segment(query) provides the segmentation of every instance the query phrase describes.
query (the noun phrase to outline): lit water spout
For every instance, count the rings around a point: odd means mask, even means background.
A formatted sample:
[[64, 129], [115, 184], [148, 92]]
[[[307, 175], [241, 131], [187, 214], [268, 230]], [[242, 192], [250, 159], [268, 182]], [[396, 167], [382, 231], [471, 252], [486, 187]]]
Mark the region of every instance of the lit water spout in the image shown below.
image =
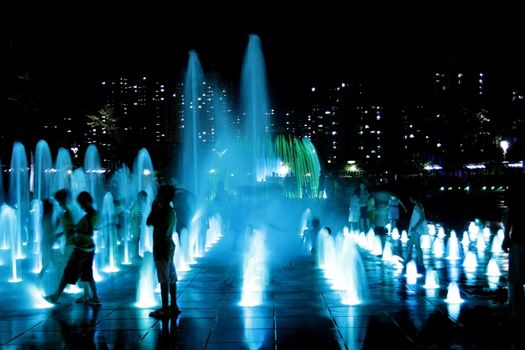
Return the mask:
[[46, 141], [40, 140], [37, 144], [35, 154], [35, 162], [34, 185], [34, 193], [35, 197], [41, 200], [49, 198], [52, 182], [52, 177], [56, 169], [52, 168], [52, 160], [50, 150], [48, 145]]
[[37, 273], [41, 270], [42, 266], [42, 254], [41, 250], [42, 232], [42, 211], [43, 213], [42, 203], [39, 199], [35, 199], [32, 201], [31, 218], [32, 225], [33, 231], [33, 272]]
[[502, 253], [503, 252], [502, 247], [502, 242], [499, 237], [498, 235], [495, 235], [492, 241], [491, 250], [491, 251], [494, 255], [498, 255]]
[[499, 267], [495, 259], [493, 258], [491, 258], [488, 263], [486, 275], [490, 277], [499, 277], [501, 274]]
[[214, 214], [209, 220], [209, 227], [206, 233], [206, 239], [205, 248], [207, 252], [213, 245], [219, 241], [222, 236], [222, 219], [220, 214]]
[[265, 62], [261, 42], [258, 36], [254, 35], [250, 35], [248, 44], [243, 62], [241, 78], [241, 108], [246, 116], [244, 127], [244, 135], [250, 141], [246, 144], [249, 163], [246, 173], [250, 174], [252, 183], [262, 174], [267, 166], [266, 161], [269, 157], [270, 149], [269, 145], [271, 141], [268, 128], [269, 124], [269, 112], [270, 112]]
[[106, 265], [103, 270], [104, 272], [109, 273], [117, 272], [120, 270], [117, 266], [117, 240], [116, 223], [114, 222], [115, 216], [115, 211], [112, 194], [108, 192], [104, 195], [101, 216], [101, 228], [99, 231], [101, 238], [104, 242], [105, 250], [100, 253], [104, 255]]
[[416, 263], [416, 262], [412, 260], [407, 263], [406, 268], [406, 275], [407, 283], [410, 284], [416, 284], [417, 282], [417, 278], [421, 277], [422, 275], [418, 273]]
[[44, 295], [43, 291], [38, 288], [33, 284], [29, 284], [27, 287], [31, 299], [31, 303], [34, 308], [40, 309], [44, 309], [53, 307], [54, 305], [46, 301], [43, 296]]
[[203, 144], [198, 140], [200, 133], [204, 130], [200, 123], [203, 123], [204, 116], [202, 96], [208, 93], [203, 71], [196, 51], [190, 51], [185, 75], [184, 88], [184, 107], [183, 111], [184, 117], [184, 124], [182, 130], [182, 142], [181, 153], [178, 158], [181, 162], [178, 167], [179, 171], [178, 177], [182, 180], [186, 189], [195, 194], [199, 199], [200, 193], [200, 188], [199, 183], [202, 173]]
[[448, 288], [447, 297], [445, 300], [446, 303], [451, 304], [459, 304], [463, 302], [464, 301], [461, 297], [459, 288], [456, 282], [450, 282]]
[[16, 258], [21, 259], [25, 258], [23, 251], [23, 245], [27, 244], [29, 240], [28, 231], [26, 224], [29, 218], [29, 168], [25, 148], [20, 142], [15, 142], [13, 147], [10, 172], [9, 191], [10, 203], [16, 210], [16, 230], [11, 242], [11, 248], [15, 250]]
[[11, 277], [8, 281], [12, 283], [16, 283], [22, 281], [18, 274], [16, 247], [15, 241], [20, 238], [17, 232], [18, 228], [17, 221], [17, 214], [14, 209], [4, 203], [0, 208], [0, 236], [7, 236], [9, 240], [10, 252], [11, 273]]
[[154, 265], [153, 256], [151, 252], [145, 252], [142, 260], [141, 265], [139, 279], [137, 287], [137, 295], [136, 302], [135, 306], [139, 308], [147, 308], [156, 306], [158, 303], [154, 292], [155, 286], [155, 281], [154, 276], [155, 270]]
[[434, 269], [428, 269], [426, 273], [424, 288], [427, 289], [440, 289], [439, 280], [437, 273]]
[[363, 264], [355, 243], [348, 237], [344, 237], [340, 263], [343, 268], [343, 275], [345, 290], [342, 303], [346, 305], [357, 305], [366, 302], [369, 298], [368, 291], [369, 289]]
[[243, 271], [242, 298], [241, 298], [240, 306], [251, 307], [263, 304], [263, 293], [267, 278], [266, 275], [266, 251], [264, 239], [264, 234], [258, 230], [254, 230], [251, 234], [252, 236], [249, 241], [249, 246], [244, 256]]
[[472, 252], [467, 252], [466, 256], [464, 260], [463, 265], [466, 271], [469, 272], [474, 272], [478, 266], [477, 259], [476, 255]]
[[447, 258], [449, 260], [456, 260], [460, 259], [459, 252], [459, 244], [458, 239], [454, 230], [451, 230], [450, 237], [447, 243], [447, 249], [448, 253]]

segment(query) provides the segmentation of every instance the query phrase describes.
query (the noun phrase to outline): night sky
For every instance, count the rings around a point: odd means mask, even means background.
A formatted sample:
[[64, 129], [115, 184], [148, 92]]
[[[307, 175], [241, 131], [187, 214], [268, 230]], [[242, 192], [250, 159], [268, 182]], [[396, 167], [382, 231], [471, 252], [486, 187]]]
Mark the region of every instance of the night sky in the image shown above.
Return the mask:
[[60, 14], [21, 17], [2, 32], [2, 40], [13, 41], [17, 46], [19, 64], [29, 67], [44, 88], [43, 92], [50, 103], [66, 100], [63, 108], [90, 107], [93, 91], [100, 80], [121, 74], [151, 74], [169, 80], [180, 80], [188, 50], [194, 49], [198, 52], [206, 72], [217, 72], [225, 80], [238, 82], [243, 53], [250, 33], [260, 34], [266, 59], [270, 86], [274, 101], [287, 108], [299, 101], [304, 91], [313, 84], [351, 79], [364, 80], [375, 93], [390, 99], [409, 98], [421, 91], [422, 84], [428, 84], [431, 72], [436, 69], [455, 67], [466, 70], [490, 69], [504, 75], [523, 76], [525, 55], [521, 53], [525, 32], [517, 11], [510, 8], [499, 11], [489, 8], [483, 10], [431, 7], [426, 10], [397, 8], [365, 11], [344, 7], [309, 8], [278, 10], [253, 5], [245, 8], [223, 8], [218, 12], [168, 8], [138, 7], [127, 13], [103, 8], [76, 10]]

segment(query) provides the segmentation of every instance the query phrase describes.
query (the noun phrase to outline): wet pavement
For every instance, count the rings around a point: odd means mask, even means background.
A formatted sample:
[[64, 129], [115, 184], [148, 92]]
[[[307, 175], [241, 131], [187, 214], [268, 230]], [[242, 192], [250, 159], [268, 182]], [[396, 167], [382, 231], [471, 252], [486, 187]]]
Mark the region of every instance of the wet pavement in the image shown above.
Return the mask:
[[[339, 293], [333, 290], [323, 271], [315, 267], [312, 258], [306, 254], [298, 254], [288, 261], [272, 266], [262, 305], [251, 307], [241, 307], [242, 268], [236, 259], [214, 256], [213, 249], [190, 270], [182, 275], [178, 285], [178, 303], [183, 313], [170, 319], [158, 320], [147, 316], [152, 309], [134, 308], [137, 268], [129, 267], [114, 277], [98, 284], [103, 306], [95, 308], [87, 305], [73, 303], [75, 296], [63, 295], [61, 305], [45, 309], [23, 307], [25, 295], [19, 291], [26, 282], [15, 284], [1, 283], [0, 324], [0, 341], [3, 349], [157, 349], [371, 349], [525, 349], [525, 326], [510, 322], [504, 304], [506, 298], [505, 281], [503, 277], [490, 285], [485, 274], [485, 267], [490, 256], [480, 256], [478, 269], [468, 274], [461, 266], [461, 260], [455, 262], [427, 257], [425, 263], [428, 268], [432, 266], [439, 272], [441, 289], [429, 292], [423, 288], [424, 278], [418, 279], [416, 284], [409, 284], [400, 272], [384, 264], [379, 258], [361, 250], [369, 282], [370, 300], [367, 304], [354, 306], [342, 305]], [[459, 285], [464, 302], [459, 305], [450, 305], [444, 302], [452, 270]], [[499, 258], [500, 265], [505, 267], [505, 256]]]

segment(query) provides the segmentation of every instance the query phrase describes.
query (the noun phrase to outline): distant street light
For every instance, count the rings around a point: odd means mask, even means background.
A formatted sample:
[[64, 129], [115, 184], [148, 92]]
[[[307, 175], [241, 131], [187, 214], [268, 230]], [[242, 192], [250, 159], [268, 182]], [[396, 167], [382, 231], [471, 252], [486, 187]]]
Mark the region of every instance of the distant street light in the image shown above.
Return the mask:
[[501, 140], [500, 143], [500, 147], [501, 147], [503, 151], [504, 161], [506, 158], [506, 154], [508, 149], [510, 145], [510, 143], [506, 140]]

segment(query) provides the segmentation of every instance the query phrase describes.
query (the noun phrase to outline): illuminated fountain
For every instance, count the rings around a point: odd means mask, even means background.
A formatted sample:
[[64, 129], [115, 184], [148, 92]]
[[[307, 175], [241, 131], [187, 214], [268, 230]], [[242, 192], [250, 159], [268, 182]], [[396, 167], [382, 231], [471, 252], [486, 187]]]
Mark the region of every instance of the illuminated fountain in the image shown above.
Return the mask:
[[344, 268], [344, 277], [345, 293], [343, 297], [342, 303], [348, 305], [355, 305], [367, 302], [369, 298], [368, 290], [368, 282], [366, 278], [366, 275], [363, 264], [355, 243], [347, 237], [345, 237], [342, 250], [341, 257], [339, 264]]
[[153, 258], [153, 254], [150, 252], [145, 252], [143, 257], [141, 263], [137, 288], [136, 304], [134, 305], [140, 308], [146, 308], [155, 307], [158, 303], [157, 299], [154, 292], [156, 285], [155, 267]]
[[421, 277], [422, 275], [418, 273], [416, 263], [413, 259], [406, 264], [406, 275], [405, 275], [408, 284], [416, 284], [417, 282], [417, 278]]
[[468, 251], [470, 252], [467, 252], [463, 263], [463, 266], [467, 272], [474, 272], [478, 266], [477, 259], [476, 255], [472, 252]]
[[52, 175], [56, 170], [52, 168], [52, 162], [51, 153], [48, 145], [46, 141], [40, 140], [37, 144], [35, 154], [34, 181], [34, 196], [38, 199], [42, 200], [50, 197], [51, 193], [52, 185]]
[[70, 154], [68, 150], [64, 148], [59, 148], [55, 164], [55, 168], [56, 170], [54, 174], [53, 187], [51, 194], [53, 194], [60, 189], [66, 189], [71, 191], [71, 186], [73, 170], [72, 162]]
[[447, 298], [445, 300], [446, 303], [451, 304], [459, 304], [463, 302], [464, 301], [461, 297], [459, 288], [456, 282], [450, 282], [448, 286]]
[[22, 280], [19, 276], [19, 269], [17, 261], [17, 240], [19, 240], [17, 214], [15, 210], [9, 206], [4, 203], [0, 208], [0, 236], [9, 248], [10, 252], [11, 278], [7, 281], [14, 283], [21, 282]]
[[157, 181], [152, 161], [148, 151], [143, 148], [138, 153], [134, 161], [132, 179], [133, 177], [133, 184], [132, 186], [133, 192], [132, 196], [135, 197], [142, 190], [147, 193], [146, 206], [145, 204], [143, 215], [142, 233], [139, 244], [139, 255], [143, 256], [144, 252], [148, 251], [152, 251], [153, 243], [152, 237], [153, 231], [151, 226], [146, 226], [146, 220], [150, 212], [152, 203], [157, 193]]
[[440, 289], [439, 280], [437, 273], [434, 269], [428, 269], [426, 272], [425, 283], [423, 287], [426, 289]]
[[447, 243], [447, 253], [448, 251], [447, 258], [449, 260], [456, 260], [460, 259], [459, 252], [459, 244], [458, 239], [454, 230], [451, 230], [450, 235], [450, 237]]
[[104, 195], [100, 219], [99, 237], [99, 242], [104, 242], [105, 251], [100, 251], [98, 255], [103, 254], [102, 258], [103, 264], [103, 271], [109, 273], [118, 272], [117, 259], [118, 248], [117, 247], [117, 236], [115, 218], [115, 211], [112, 194], [108, 192]]
[[258, 230], [254, 230], [250, 234], [247, 251], [245, 252], [243, 266], [243, 272], [242, 295], [240, 303], [241, 306], [250, 307], [256, 306], [263, 303], [263, 293], [267, 281], [266, 260], [267, 253], [266, 251], [264, 234]]
[[16, 230], [11, 240], [11, 247], [15, 252], [16, 259], [21, 259], [25, 258], [23, 251], [23, 246], [27, 245], [29, 240], [29, 234], [26, 225], [29, 215], [29, 170], [25, 148], [21, 143], [15, 142], [13, 147], [11, 160], [9, 194], [11, 206], [16, 209]]
[[96, 209], [100, 209], [102, 202], [102, 198], [104, 191], [104, 175], [105, 171], [102, 167], [100, 157], [97, 149], [95, 145], [91, 144], [87, 148], [84, 160], [84, 170], [87, 187], [87, 191], [92, 195], [94, 201], [93, 205]]

